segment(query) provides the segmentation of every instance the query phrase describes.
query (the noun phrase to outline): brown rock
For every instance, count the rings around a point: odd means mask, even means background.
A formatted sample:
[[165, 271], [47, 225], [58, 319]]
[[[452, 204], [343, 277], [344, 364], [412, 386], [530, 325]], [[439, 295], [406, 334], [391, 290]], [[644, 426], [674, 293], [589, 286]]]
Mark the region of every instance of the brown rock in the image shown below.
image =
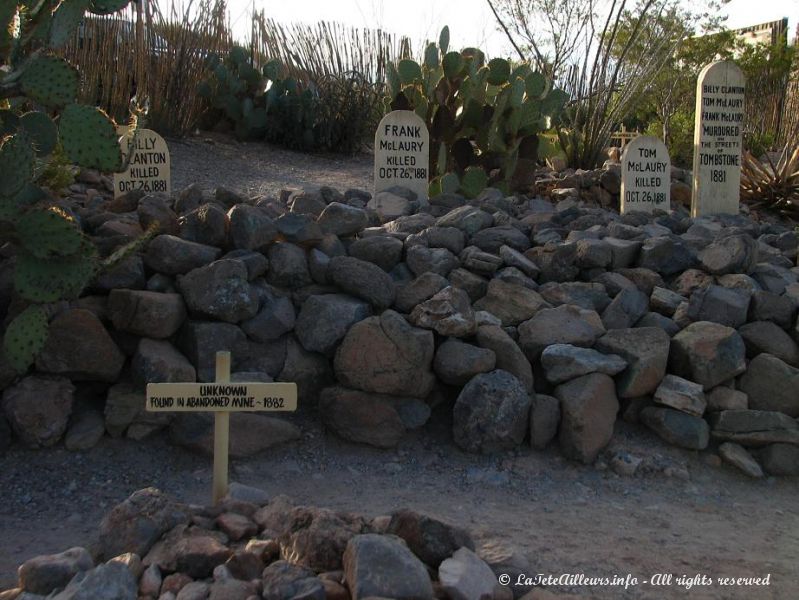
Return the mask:
[[90, 570], [94, 565], [89, 552], [81, 547], [74, 547], [58, 554], [37, 556], [24, 562], [18, 569], [18, 584], [21, 589], [31, 594], [47, 595], [57, 589], [65, 587], [77, 573]]
[[578, 378], [557, 387], [553, 395], [560, 400], [562, 418], [560, 428], [559, 440], [562, 451], [569, 457], [587, 464], [591, 464], [611, 439], [619, 406], [612, 377], [599, 373], [593, 373]]
[[170, 343], [164, 340], [153, 340], [146, 338], [142, 338], [139, 343], [131, 365], [134, 380], [142, 387], [148, 383], [155, 382], [194, 382], [196, 378], [196, 371], [189, 361]]
[[405, 426], [400, 415], [391, 401], [390, 397], [337, 387], [323, 389], [319, 402], [320, 415], [323, 423], [344, 439], [383, 448], [390, 448], [397, 445], [405, 432]]
[[111, 321], [116, 329], [149, 338], [160, 339], [172, 336], [180, 327], [186, 316], [186, 309], [182, 298], [179, 294], [132, 290], [111, 290], [108, 301], [108, 310]]
[[65, 431], [73, 406], [75, 388], [68, 379], [61, 377], [35, 375], [26, 377], [14, 385], [6, 389], [3, 394], [3, 407], [6, 417], [14, 432], [24, 445], [34, 448], [51, 446], [58, 442]]
[[226, 534], [231, 541], [237, 541], [243, 538], [255, 535], [258, 531], [258, 527], [255, 523], [245, 516], [237, 513], [228, 512], [220, 515], [216, 518], [216, 524], [218, 528]]

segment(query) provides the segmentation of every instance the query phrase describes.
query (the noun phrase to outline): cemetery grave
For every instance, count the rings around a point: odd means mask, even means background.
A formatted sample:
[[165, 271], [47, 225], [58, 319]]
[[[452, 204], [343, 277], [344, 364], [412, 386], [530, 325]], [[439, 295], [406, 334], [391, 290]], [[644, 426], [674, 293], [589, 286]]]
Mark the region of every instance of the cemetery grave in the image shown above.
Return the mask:
[[[432, 95], [451, 122], [416, 110], [388, 110], [374, 131], [373, 181], [345, 189], [311, 183], [270, 194], [248, 194], [227, 185], [172, 187], [179, 165], [161, 134], [148, 129], [114, 131], [111, 120], [94, 108], [70, 103], [55, 126], [65, 147], [85, 160], [76, 185], [40, 213], [22, 206], [11, 221], [21, 242], [3, 255], [0, 299], [6, 316], [4, 353], [0, 357], [0, 452], [11, 458], [9, 482], [25, 480], [28, 456], [66, 450], [76, 457], [97, 456], [107, 448], [164, 448], [203, 455], [202, 485], [185, 482], [184, 490], [130, 489], [105, 514], [92, 542], [19, 560], [19, 570], [0, 600], [54, 600], [452, 599], [568, 598], [583, 587], [600, 597], [663, 597], [616, 583], [550, 582], [543, 587], [524, 578], [563, 565], [586, 572], [593, 558], [580, 554], [571, 529], [554, 550], [532, 537], [535, 524], [499, 523], [502, 503], [517, 517], [530, 509], [515, 498], [533, 490], [555, 502], [576, 493], [580, 501], [555, 508], [549, 526], [588, 503], [580, 523], [601, 539], [614, 527], [599, 516], [640, 499], [665, 499], [666, 526], [694, 536], [702, 501], [700, 489], [727, 482], [749, 510], [762, 500], [771, 510], [794, 493], [799, 460], [799, 239], [791, 223], [740, 204], [745, 85], [742, 71], [729, 60], [709, 64], [698, 78], [693, 171], [673, 167], [666, 144], [651, 136], [633, 138], [619, 158], [592, 170], [543, 168], [532, 158], [539, 136], [564, 107], [566, 95], [537, 72], [494, 58], [478, 71], [479, 51], [448, 52], [448, 29], [419, 65], [406, 57], [391, 77], [392, 103], [418, 97], [425, 78], [442, 73]], [[706, 544], [690, 551], [706, 572], [729, 537], [750, 535], [751, 521], [729, 494], [714, 492], [721, 523], [707, 523]], [[1, 149], [12, 199], [34, 186], [33, 150], [25, 132], [8, 137]], [[771, 586], [790, 595], [787, 572], [799, 549], [794, 539], [777, 563], [752, 558], [749, 589]], [[239, 106], [235, 97], [235, 134], [243, 138], [265, 127], [272, 104]], [[618, 549], [598, 561], [609, 573], [626, 564], [656, 570], [655, 557], [631, 557]], [[487, 536], [479, 508], [459, 505], [472, 486], [489, 499]], [[102, 145], [88, 145], [81, 132], [87, 120], [102, 120]], [[274, 74], [272, 62], [262, 72], [281, 93], [299, 89], [296, 81]], [[405, 483], [376, 492], [376, 467]], [[493, 165], [491, 152], [475, 152], [483, 143], [485, 150], [503, 144], [512, 160]], [[775, 529], [797, 517], [776, 507], [768, 522]], [[474, 141], [449, 141], [469, 129], [461, 113], [478, 123]], [[410, 487], [410, 508], [393, 505], [391, 494]], [[329, 485], [336, 508], [314, 507]], [[306, 494], [307, 505], [282, 495], [290, 485]], [[322, 462], [347, 472], [326, 483]], [[695, 497], [689, 514], [680, 514], [685, 489]], [[224, 83], [235, 77], [220, 61], [215, 76]], [[244, 78], [249, 63], [239, 56], [234, 72]], [[104, 266], [85, 274], [81, 256]], [[438, 515], [465, 515], [473, 528]], [[269, 463], [279, 473], [272, 480], [258, 465]], [[34, 98], [52, 93], [26, 82]], [[458, 474], [439, 474], [456, 463]]]

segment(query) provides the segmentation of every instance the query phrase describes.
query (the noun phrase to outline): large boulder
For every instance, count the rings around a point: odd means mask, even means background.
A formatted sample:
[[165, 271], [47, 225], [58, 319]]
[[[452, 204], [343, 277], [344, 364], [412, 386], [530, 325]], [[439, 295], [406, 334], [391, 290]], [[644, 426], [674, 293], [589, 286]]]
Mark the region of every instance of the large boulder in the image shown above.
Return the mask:
[[453, 411], [453, 433], [456, 444], [467, 451], [473, 452], [490, 453], [513, 449], [521, 444], [527, 432], [531, 398], [523, 384], [516, 377], [505, 371], [498, 369], [491, 372], [475, 376], [461, 391], [456, 401]]
[[440, 380], [449, 385], [464, 386], [473, 376], [493, 370], [496, 365], [496, 355], [492, 350], [472, 345], [456, 339], [449, 339], [440, 345], [437, 349], [433, 364], [434, 371]]
[[52, 446], [58, 442], [66, 430], [69, 418], [73, 408], [75, 388], [69, 380], [63, 377], [39, 375], [30, 375], [4, 390], [2, 401], [4, 413], [15, 434], [24, 445], [33, 448]]
[[717, 323], [702, 321], [691, 324], [674, 336], [671, 341], [669, 363], [672, 372], [691, 381], [698, 383], [708, 390], [746, 371], [744, 342], [738, 332], [731, 328]]
[[783, 413], [774, 411], [735, 409], [725, 410], [711, 414], [709, 420], [712, 427], [712, 435], [716, 439], [734, 442], [749, 447], [757, 447], [772, 443], [791, 443], [799, 445], [799, 422]]
[[274, 222], [264, 209], [245, 204], [237, 204], [228, 211], [229, 225], [229, 237], [234, 248], [253, 250], [265, 250], [267, 246], [276, 240], [278, 236], [278, 230]]
[[420, 398], [426, 397], [432, 389], [435, 379], [431, 369], [434, 352], [433, 332], [410, 326], [401, 315], [388, 309], [382, 315], [368, 318], [351, 327], [335, 355], [334, 366], [337, 378], [345, 386], [365, 391]]
[[322, 422], [339, 436], [350, 441], [366, 444], [382, 448], [390, 448], [397, 445], [405, 432], [406, 427], [393, 401], [393, 397], [353, 390], [337, 386], [324, 389], [319, 399], [319, 411]]
[[738, 330], [745, 344], [747, 357], [754, 358], [761, 353], [770, 354], [795, 367], [799, 366], [799, 346], [784, 330], [774, 323], [769, 321], [753, 321], [742, 326]]
[[49, 326], [47, 340], [36, 360], [36, 368], [40, 372], [64, 376], [74, 380], [103, 381], [112, 382], [117, 380], [126, 359], [97, 316], [88, 310], [82, 309], [70, 309], [61, 313], [52, 320]]
[[758, 243], [747, 234], [727, 236], [705, 247], [698, 255], [698, 260], [703, 268], [714, 275], [749, 273], [758, 260]]
[[637, 289], [625, 288], [618, 293], [602, 313], [602, 323], [607, 330], [618, 329], [626, 329], [632, 327], [648, 310], [649, 300], [647, 295]]
[[440, 227], [454, 227], [459, 229], [468, 235], [473, 235], [483, 229], [490, 227], [493, 223], [493, 219], [492, 215], [474, 206], [466, 205], [454, 209], [438, 219], [436, 225]]
[[215, 203], [207, 203], [179, 218], [180, 238], [203, 245], [214, 247], [221, 247], [226, 245], [228, 230], [228, 217], [224, 210]]
[[609, 442], [612, 437], [619, 405], [613, 380], [610, 376], [600, 373], [591, 373], [560, 385], [554, 390], [554, 396], [560, 401], [561, 419], [559, 438], [561, 448], [565, 455], [586, 464], [592, 463], [601, 451]]
[[436, 568], [462, 546], [474, 551], [475, 545], [468, 531], [459, 527], [451, 525], [429, 516], [406, 509], [402, 509], [391, 514], [391, 518], [386, 529], [386, 533], [398, 536], [404, 540], [410, 550], [427, 565]]
[[703, 419], [674, 409], [649, 406], [643, 409], [639, 415], [640, 420], [660, 437], [667, 442], [687, 449], [702, 450], [706, 448], [709, 442], [709, 428], [707, 422]]
[[469, 600], [495, 597], [493, 592], [497, 586], [497, 577], [489, 566], [478, 556], [472, 551], [466, 548], [460, 548], [449, 558], [442, 562], [438, 570], [439, 580], [443, 589], [452, 600]]
[[343, 237], [354, 235], [364, 229], [368, 224], [368, 217], [366, 213], [363, 209], [351, 206], [338, 202], [331, 202], [322, 211], [319, 215], [317, 221], [323, 232], [328, 234], [332, 234]]
[[478, 345], [494, 352], [496, 359], [496, 368], [509, 372], [522, 382], [528, 392], [533, 390], [533, 374], [531, 365], [519, 346], [501, 327], [494, 325], [483, 325], [478, 327], [476, 337]]
[[799, 369], [792, 367], [773, 355], [767, 354], [759, 354], [750, 363], [748, 368], [740, 380], [739, 389], [749, 396], [749, 407], [754, 410], [773, 411], [779, 411], [792, 417], [799, 417]]
[[217, 351], [230, 351], [232, 355], [232, 370], [237, 370], [238, 365], [250, 351], [245, 334], [238, 326], [229, 323], [196, 321], [186, 321], [179, 332], [177, 339], [177, 346], [196, 368], [198, 381], [212, 381], [215, 377], [215, 356]]
[[701, 385], [670, 374], [665, 376], [656, 390], [653, 397], [655, 403], [673, 408], [694, 416], [700, 417], [704, 414], [707, 404], [704, 392]]
[[400, 539], [394, 536], [371, 534], [356, 535], [349, 540], [343, 557], [344, 577], [353, 600], [364, 600], [368, 598], [391, 598], [395, 600], [433, 600], [432, 583], [424, 565], [407, 547]]
[[515, 326], [531, 318], [542, 309], [550, 306], [537, 292], [519, 285], [505, 282], [500, 279], [492, 279], [488, 286], [487, 294], [473, 305], [476, 310], [484, 310], [499, 318], [504, 326]]
[[406, 262], [410, 270], [418, 277], [424, 273], [431, 272], [446, 276], [460, 264], [458, 258], [451, 251], [446, 248], [429, 247], [421, 245], [412, 245], [406, 249]]
[[377, 265], [351, 257], [337, 256], [330, 260], [327, 273], [328, 279], [334, 284], [346, 292], [370, 302], [377, 309], [385, 309], [393, 304], [395, 296], [395, 285], [390, 276]]
[[154, 340], [143, 337], [139, 342], [136, 353], [133, 358], [131, 368], [134, 381], [142, 387], [149, 383], [168, 382], [194, 382], [196, 378], [196, 370], [186, 357], [182, 354], [170, 343], [164, 340]]
[[249, 319], [257, 314], [259, 307], [259, 296], [249, 283], [246, 266], [238, 260], [220, 260], [191, 271], [178, 280], [178, 285], [189, 309], [193, 313], [233, 323]]
[[269, 270], [267, 277], [270, 284], [280, 287], [294, 289], [309, 285], [312, 281], [309, 270], [306, 252], [302, 247], [286, 242], [271, 244], [268, 250]]
[[145, 264], [151, 269], [157, 272], [172, 275], [182, 274], [210, 263], [218, 258], [222, 252], [219, 248], [186, 240], [170, 235], [160, 235], [149, 242], [144, 256]]
[[18, 569], [19, 587], [26, 592], [33, 594], [47, 595], [54, 591], [65, 587], [77, 573], [90, 570], [94, 565], [90, 553], [83, 547], [74, 547], [57, 554], [36, 556], [24, 562]]
[[709, 321], [736, 328], [746, 323], [750, 300], [750, 296], [748, 292], [738, 289], [730, 289], [715, 285], [708, 285], [697, 290], [691, 295], [686, 316], [693, 321]]
[[538, 312], [530, 319], [518, 326], [519, 338], [519, 344], [531, 363], [537, 361], [541, 353], [547, 346], [559, 343], [570, 344], [582, 347], [591, 347], [600, 336], [605, 333], [605, 329], [599, 316], [595, 311], [583, 309], [570, 305], [564, 305], [551, 309], [543, 309]]
[[178, 294], [137, 290], [117, 289], [110, 292], [108, 299], [108, 313], [114, 327], [118, 330], [149, 338], [158, 339], [167, 338], [173, 335], [181, 326], [186, 316], [186, 309], [182, 297]]
[[474, 334], [476, 327], [475, 316], [467, 293], [459, 288], [448, 286], [443, 289], [427, 300], [416, 306], [409, 315], [409, 320], [413, 325], [426, 329], [431, 329], [444, 336], [462, 337], [469, 337]]
[[128, 566], [120, 562], [113, 561], [98, 566], [88, 571], [82, 571], [76, 574], [63, 591], [48, 597], [55, 600], [136, 600], [138, 588], [136, 579]]
[[385, 271], [389, 272], [401, 262], [404, 246], [402, 241], [394, 237], [386, 235], [381, 235], [358, 239], [351, 244], [348, 249], [350, 256], [361, 260], [375, 264]]
[[632, 398], [650, 394], [656, 389], [666, 372], [669, 354], [670, 338], [662, 329], [651, 327], [640, 327], [629, 329], [619, 329], [610, 331], [598, 339], [594, 347], [601, 352], [618, 355], [627, 361], [628, 367], [616, 376], [617, 395], [621, 398]]
[[395, 301], [395, 306], [398, 311], [405, 313], [410, 313], [416, 306], [433, 297], [436, 293], [450, 285], [446, 278], [436, 273], [430, 272], [426, 272], [403, 286], [397, 290]]
[[343, 294], [325, 294], [311, 296], [304, 302], [296, 321], [295, 332], [297, 338], [306, 350], [326, 354], [332, 354], [338, 344], [352, 325], [370, 316], [372, 311], [368, 303], [353, 297]]
[[248, 337], [257, 342], [266, 343], [277, 339], [294, 329], [296, 320], [294, 305], [289, 298], [268, 293], [263, 295], [259, 311], [255, 316], [241, 323], [241, 328]]
[[546, 348], [541, 355], [541, 363], [546, 372], [547, 379], [552, 383], [561, 383], [591, 373], [597, 372], [613, 376], [626, 368], [627, 362], [616, 354], [604, 354], [593, 349], [583, 348], [567, 344], [554, 344]]

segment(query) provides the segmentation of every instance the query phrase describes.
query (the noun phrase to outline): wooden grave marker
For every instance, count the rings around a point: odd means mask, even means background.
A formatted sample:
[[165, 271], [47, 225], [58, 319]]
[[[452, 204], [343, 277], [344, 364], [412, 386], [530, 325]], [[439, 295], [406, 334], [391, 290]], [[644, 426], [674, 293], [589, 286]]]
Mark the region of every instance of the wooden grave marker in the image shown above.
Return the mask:
[[691, 217], [697, 217], [710, 214], [739, 214], [741, 161], [744, 112], [745, 78], [738, 65], [729, 61], [719, 61], [707, 65], [701, 72], [697, 81], [693, 168], [693, 187]]
[[652, 136], [638, 136], [626, 145], [621, 160], [621, 214], [635, 210], [650, 213], [656, 208], [666, 211], [670, 209], [671, 163], [666, 145], [659, 139]]
[[[119, 173], [115, 173], [113, 184], [115, 197], [140, 189], [146, 193], [158, 192], [167, 194], [171, 193], [171, 161], [168, 147], [163, 137], [153, 130], [145, 129], [139, 129], [135, 131], [134, 145], [127, 169]], [[120, 127], [121, 143], [123, 154], [127, 158], [129, 139], [128, 127]]]
[[214, 383], [147, 383], [146, 411], [151, 412], [199, 412], [208, 411], [215, 412], [212, 497], [215, 506], [228, 492], [229, 436], [230, 413], [263, 411], [278, 412], [291, 412], [297, 409], [297, 383], [251, 383], [230, 381], [231, 352], [223, 351], [216, 353], [216, 375]]
[[392, 111], [380, 121], [375, 134], [374, 153], [374, 190], [375, 194], [395, 186], [403, 186], [415, 192], [420, 199], [426, 199], [428, 195], [429, 177], [429, 133], [424, 121], [412, 111]]

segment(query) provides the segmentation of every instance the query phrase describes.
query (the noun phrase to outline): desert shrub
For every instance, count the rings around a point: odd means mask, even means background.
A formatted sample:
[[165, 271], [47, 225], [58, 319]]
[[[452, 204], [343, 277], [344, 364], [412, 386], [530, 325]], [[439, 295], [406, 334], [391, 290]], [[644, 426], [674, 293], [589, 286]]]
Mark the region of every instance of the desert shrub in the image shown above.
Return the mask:
[[389, 66], [387, 109], [412, 109], [426, 122], [430, 135], [430, 173], [437, 175], [430, 183], [430, 195], [459, 191], [470, 197], [476, 197], [488, 184], [509, 191], [528, 176], [538, 157], [538, 135], [549, 128], [551, 119], [559, 114], [568, 97], [563, 91], [552, 87], [551, 82], [525, 62], [514, 63], [498, 57], [487, 62], [483, 52], [475, 48], [468, 48], [459, 52], [449, 51], [449, 30], [445, 27], [441, 33], [438, 44], [430, 43], [426, 48], [422, 65], [409, 58]]

